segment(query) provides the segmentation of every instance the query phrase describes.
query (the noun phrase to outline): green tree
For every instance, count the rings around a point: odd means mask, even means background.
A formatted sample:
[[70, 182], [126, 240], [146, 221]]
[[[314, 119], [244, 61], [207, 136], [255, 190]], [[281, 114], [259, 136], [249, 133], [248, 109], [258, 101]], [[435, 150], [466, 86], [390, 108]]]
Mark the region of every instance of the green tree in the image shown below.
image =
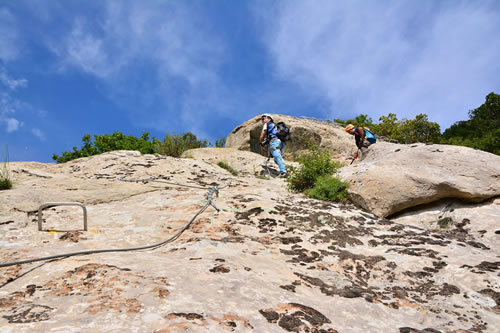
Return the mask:
[[208, 146], [207, 140], [198, 140], [196, 136], [192, 132], [187, 132], [181, 135], [176, 134], [171, 136], [168, 132], [164, 138], [163, 142], [157, 141], [156, 146], [158, 153], [169, 156], [175, 157], [179, 157], [185, 151], [190, 149], [199, 148], [204, 148]]
[[220, 138], [220, 139], [215, 141], [215, 147], [220, 148], [226, 147], [225, 146], [226, 142], [226, 138], [224, 137]]
[[492, 92], [486, 96], [485, 103], [473, 110], [469, 111], [469, 120], [456, 122], [449, 128], [445, 130], [442, 136], [442, 143], [464, 146], [479, 149], [499, 155], [500, 155], [500, 95], [496, 94]]
[[379, 136], [381, 136], [387, 139], [397, 140], [399, 142], [408, 144], [417, 142], [428, 143], [438, 143], [440, 140], [440, 128], [439, 124], [429, 121], [427, 115], [422, 113], [416, 116], [415, 119], [409, 119], [403, 118], [402, 120], [398, 120], [396, 114], [390, 113], [386, 116], [380, 116], [378, 124], [374, 124], [372, 130]]
[[379, 123], [374, 125], [373, 129], [377, 134], [377, 135], [385, 137], [389, 139], [399, 140], [401, 135], [400, 130], [400, 123], [397, 118], [396, 114], [390, 113], [386, 116], [381, 116], [379, 119]]
[[82, 137], [83, 144], [81, 148], [73, 147], [73, 151], [69, 152], [63, 152], [61, 155], [53, 154], [52, 159], [59, 163], [65, 162], [82, 157], [87, 157], [115, 150], [136, 150], [144, 154], [155, 153], [155, 139], [149, 140], [149, 132], [143, 132], [141, 137], [127, 136], [117, 130], [111, 135], [94, 135], [94, 140], [92, 143], [91, 135], [87, 134]]
[[357, 127], [365, 127], [370, 128], [373, 126], [373, 122], [372, 118], [367, 115], [363, 114], [359, 115], [353, 119], [344, 120], [338, 119], [334, 119], [334, 122], [340, 124], [344, 126], [347, 126], [347, 124], [352, 124], [356, 126]]
[[335, 118], [334, 117], [333, 122], [341, 125], [345, 127], [348, 124], [347, 121], [341, 119]]
[[439, 143], [440, 137], [440, 127], [437, 123], [428, 121], [428, 116], [425, 114], [419, 114], [412, 120], [404, 119], [400, 125], [399, 130], [399, 134], [400, 140], [404, 143], [409, 144], [418, 142], [427, 143]]

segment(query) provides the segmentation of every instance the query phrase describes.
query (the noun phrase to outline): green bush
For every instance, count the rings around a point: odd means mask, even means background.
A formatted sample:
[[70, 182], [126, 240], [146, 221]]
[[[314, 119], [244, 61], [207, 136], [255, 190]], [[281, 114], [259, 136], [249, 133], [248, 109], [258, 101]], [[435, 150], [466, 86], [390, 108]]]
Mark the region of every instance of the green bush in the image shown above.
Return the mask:
[[156, 140], [156, 149], [160, 154], [175, 157], [180, 157], [183, 152], [191, 149], [200, 148], [204, 148], [208, 146], [208, 142], [205, 140], [198, 140], [195, 134], [187, 132], [181, 135], [171, 135], [167, 133], [164, 138], [163, 142]]
[[345, 202], [349, 199], [349, 195], [347, 191], [349, 183], [343, 181], [337, 177], [333, 177], [329, 175], [325, 175], [319, 177], [316, 181], [314, 187], [305, 191], [305, 193], [308, 197], [328, 201], [341, 201]]
[[73, 152], [63, 152], [61, 155], [53, 154], [52, 159], [59, 163], [61, 163], [83, 157], [87, 157], [100, 154], [106, 152], [118, 150], [136, 150], [144, 154], [150, 154], [155, 153], [155, 146], [156, 138], [150, 141], [148, 132], [143, 132], [142, 137], [127, 136], [120, 132], [116, 131], [111, 135], [94, 135], [94, 139], [93, 143], [90, 134], [84, 135], [82, 139], [83, 145], [80, 149], [73, 147]]
[[11, 180], [7, 178], [3, 178], [3, 175], [0, 175], [0, 190], [4, 190], [12, 188], [12, 182]]
[[289, 176], [287, 180], [289, 190], [296, 192], [301, 192], [313, 187], [318, 178], [325, 175], [331, 175], [343, 165], [339, 162], [333, 161], [327, 151], [320, 151], [318, 147], [314, 147], [306, 153], [299, 156], [298, 161], [300, 165], [299, 169], [289, 168]]
[[233, 175], [236, 176], [238, 175], [238, 172], [227, 163], [228, 162], [222, 161], [220, 161], [216, 164], [220, 167], [227, 170], [228, 171]]

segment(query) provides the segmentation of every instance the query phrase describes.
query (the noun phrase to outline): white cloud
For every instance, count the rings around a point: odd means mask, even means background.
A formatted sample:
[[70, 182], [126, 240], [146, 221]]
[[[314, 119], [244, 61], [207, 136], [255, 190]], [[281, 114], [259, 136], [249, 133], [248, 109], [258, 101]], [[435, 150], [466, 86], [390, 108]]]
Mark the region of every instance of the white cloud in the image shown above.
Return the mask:
[[266, 22], [265, 42], [274, 61], [277, 76], [297, 83], [312, 94], [329, 101], [331, 106], [329, 117], [346, 118], [362, 113], [371, 115], [375, 119], [390, 112], [402, 117], [412, 118], [419, 113], [427, 113], [431, 121], [438, 121], [445, 128], [455, 121], [467, 119], [467, 111], [482, 104], [487, 93], [500, 89], [500, 76], [492, 74], [500, 72], [498, 57], [500, 53], [500, 12], [498, 4], [492, 1], [429, 2], [401, 1], [397, 2], [363, 1], [315, 1], [285, 1]]
[[20, 51], [20, 45], [19, 34], [17, 28], [17, 23], [16, 19], [12, 14], [7, 8], [0, 8], [0, 59], [6, 62], [16, 59]]
[[20, 100], [15, 97], [15, 92], [11, 92], [19, 88], [23, 88], [27, 86], [27, 80], [23, 79], [13, 79], [8, 76], [4, 68], [0, 68], [0, 82], [12, 91], [7, 91], [0, 89], [0, 122], [5, 124], [7, 133], [12, 133], [20, 129], [24, 125], [24, 121], [18, 120], [20, 116], [26, 116], [26, 114], [31, 112], [36, 111], [30, 104]]
[[103, 48], [103, 40], [94, 36], [86, 31], [81, 20], [76, 20], [75, 24], [66, 41], [67, 62], [80, 68], [84, 71], [95, 75], [99, 77], [107, 77], [117, 66], [117, 62], [109, 62], [105, 51]]
[[45, 136], [44, 132], [37, 128], [33, 128], [32, 130], [32, 134], [39, 138], [41, 141], [45, 141], [46, 140], [46, 136]]
[[12, 98], [10, 94], [5, 92], [0, 91], [0, 119], [10, 113], [15, 113], [17, 109], [19, 109], [21, 105], [21, 102]]
[[7, 129], [6, 127], [7, 133], [11, 133], [17, 131], [20, 127], [24, 125], [24, 123], [14, 118], [7, 118], [3, 120], [6, 122]]
[[5, 68], [4, 67], [0, 67], [0, 82], [5, 85], [5, 86], [11, 90], [15, 90], [18, 88], [23, 88], [27, 87], [28, 80], [24, 79], [25, 78], [19, 79], [14, 79], [8, 76], [8, 75]]
[[[118, 104], [129, 112], [131, 118], [138, 122], [142, 121], [143, 116], [138, 115], [146, 109], [148, 113], [148, 125], [157, 128], [171, 127], [173, 122], [188, 124], [198, 123], [203, 124], [204, 118], [210, 116], [193, 107], [202, 104], [215, 112], [224, 112], [224, 108], [220, 107], [220, 94], [227, 90], [218, 75], [218, 70], [224, 59], [224, 45], [216, 34], [210, 32], [211, 25], [195, 6], [189, 6], [183, 2], [158, 1], [136, 2], [116, 2], [107, 2], [96, 17], [77, 17], [68, 33], [51, 42], [51, 48], [61, 61], [61, 70], [78, 69], [99, 79], [106, 85], [105, 93]], [[148, 77], [147, 82], [142, 79]]]
[[153, 1], [139, 4], [116, 2], [108, 2], [104, 16], [101, 20], [96, 21], [91, 18], [78, 18], [67, 36], [63, 37], [63, 43], [52, 45], [52, 49], [60, 56], [65, 65], [69, 65], [101, 78], [112, 80], [119, 76], [122, 70], [132, 70], [137, 63], [151, 64], [156, 66], [160, 80], [164, 74], [166, 81], [173, 76], [184, 79], [193, 84], [212, 78], [222, 56], [221, 43], [215, 38], [196, 26], [197, 18], [197, 12], [189, 11], [180, 3]]

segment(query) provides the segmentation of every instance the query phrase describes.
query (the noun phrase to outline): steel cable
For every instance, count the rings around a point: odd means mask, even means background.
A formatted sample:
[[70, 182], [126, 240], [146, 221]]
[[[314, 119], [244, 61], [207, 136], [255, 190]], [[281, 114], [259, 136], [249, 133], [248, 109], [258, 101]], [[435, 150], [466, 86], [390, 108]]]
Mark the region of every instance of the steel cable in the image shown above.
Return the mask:
[[[166, 240], [159, 243], [154, 244], [140, 247], [126, 248], [93, 250], [81, 251], [69, 253], [50, 256], [26, 260], [12, 262], [0, 264], [0, 267], [6, 267], [21, 264], [43, 261], [80, 255], [84, 255], [100, 253], [113, 252], [122, 252], [135, 251], [149, 249], [154, 249], [162, 246], [178, 238], [194, 221], [198, 216], [210, 206], [213, 206], [217, 211], [221, 211], [215, 205], [212, 200], [212, 197], [215, 192], [218, 197], [219, 188], [216, 186], [210, 188], [207, 194], [207, 203], [193, 216], [189, 222], [174, 235]], [[188, 185], [174, 184], [180, 186], [186, 186]], [[227, 184], [225, 187], [230, 186]]]

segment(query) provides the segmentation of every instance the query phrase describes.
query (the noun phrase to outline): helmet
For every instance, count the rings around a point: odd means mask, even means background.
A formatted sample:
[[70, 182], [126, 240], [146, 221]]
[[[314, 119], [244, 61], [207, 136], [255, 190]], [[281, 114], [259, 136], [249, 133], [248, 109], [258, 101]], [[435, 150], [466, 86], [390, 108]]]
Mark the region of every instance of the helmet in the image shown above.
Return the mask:
[[346, 132], [348, 132], [355, 127], [353, 124], [348, 124], [345, 129]]
[[270, 118], [273, 122], [274, 121], [273, 118], [274, 117], [270, 114], [266, 113], [264, 114], [262, 114], [261, 119], [265, 118], [266, 117]]

